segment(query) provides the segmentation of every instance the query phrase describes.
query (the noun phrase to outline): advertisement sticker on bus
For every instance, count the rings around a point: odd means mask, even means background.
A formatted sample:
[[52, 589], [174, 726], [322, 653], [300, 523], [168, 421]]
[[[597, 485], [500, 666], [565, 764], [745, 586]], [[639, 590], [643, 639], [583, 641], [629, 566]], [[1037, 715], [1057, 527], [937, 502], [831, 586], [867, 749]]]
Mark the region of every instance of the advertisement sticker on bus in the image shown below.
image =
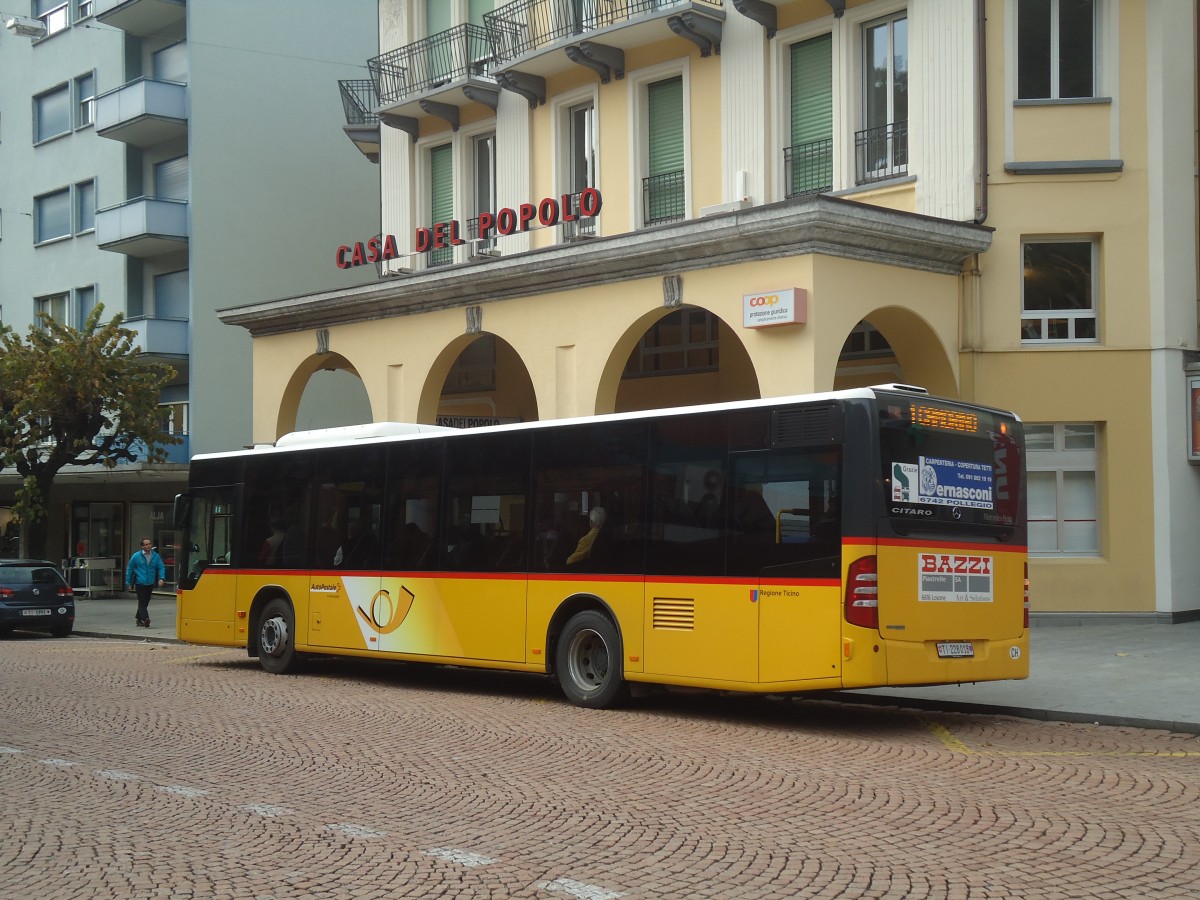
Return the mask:
[[993, 585], [993, 556], [962, 554], [921, 553], [918, 558], [919, 590], [918, 601], [933, 602], [992, 602], [994, 598]]
[[983, 509], [992, 509], [994, 504], [993, 475], [991, 466], [970, 461], [921, 456], [917, 464], [894, 462], [892, 466], [892, 501]]

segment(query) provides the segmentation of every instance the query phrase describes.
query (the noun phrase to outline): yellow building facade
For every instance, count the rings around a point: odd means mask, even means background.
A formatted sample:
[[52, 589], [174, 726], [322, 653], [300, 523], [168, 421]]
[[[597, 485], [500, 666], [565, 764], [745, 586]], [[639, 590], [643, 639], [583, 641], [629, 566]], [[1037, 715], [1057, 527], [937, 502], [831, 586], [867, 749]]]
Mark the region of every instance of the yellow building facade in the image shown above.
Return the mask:
[[[347, 132], [381, 171], [380, 235], [349, 235], [329, 252], [330, 267], [376, 266], [374, 283], [222, 310], [219, 317], [254, 336], [254, 440], [268, 443], [299, 426], [393, 420], [462, 425], [555, 418], [895, 382], [1019, 412], [1030, 430], [1031, 605], [1035, 613], [1182, 621], [1200, 616], [1200, 467], [1188, 459], [1196, 411], [1187, 391], [1197, 363], [1196, 5], [1183, 0], [1022, 3], [1011, 0], [510, 0], [380, 0], [380, 55], [369, 62], [369, 116]], [[764, 307], [782, 309], [782, 323], [760, 328]]]

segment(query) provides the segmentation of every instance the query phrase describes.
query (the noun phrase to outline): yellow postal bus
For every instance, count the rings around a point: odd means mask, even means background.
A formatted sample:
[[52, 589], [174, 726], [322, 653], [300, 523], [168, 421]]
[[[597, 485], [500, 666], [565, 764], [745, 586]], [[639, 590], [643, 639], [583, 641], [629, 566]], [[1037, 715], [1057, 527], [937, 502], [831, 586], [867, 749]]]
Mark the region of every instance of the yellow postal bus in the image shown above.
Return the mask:
[[196, 456], [191, 462], [189, 490], [176, 501], [176, 524], [184, 530], [177, 634], [191, 642], [245, 648], [271, 673], [289, 672], [304, 654], [342, 654], [552, 674], [572, 702], [589, 707], [610, 707], [640, 683], [774, 693], [827, 689], [1025, 678], [1029, 665], [1024, 447], [1021, 423], [1010, 413], [928, 396], [921, 389], [892, 385], [812, 395], [462, 430], [385, 423], [286, 435], [272, 447]]

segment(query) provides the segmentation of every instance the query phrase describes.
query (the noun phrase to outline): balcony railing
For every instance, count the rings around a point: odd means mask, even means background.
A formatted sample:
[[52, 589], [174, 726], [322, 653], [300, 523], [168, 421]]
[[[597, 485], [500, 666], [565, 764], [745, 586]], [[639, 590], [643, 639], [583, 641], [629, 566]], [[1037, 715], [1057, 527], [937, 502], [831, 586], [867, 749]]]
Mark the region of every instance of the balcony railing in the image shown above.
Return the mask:
[[[563, 240], [570, 241], [596, 236], [596, 217], [581, 217], [572, 222], [563, 222]], [[571, 209], [575, 212], [579, 211], [582, 192], [577, 192], [570, 195]]]
[[132, 256], [145, 258], [186, 248], [189, 234], [188, 203], [180, 200], [139, 197], [114, 206], [97, 210], [95, 220], [97, 245], [102, 249], [113, 250]]
[[832, 189], [832, 163], [833, 143], [832, 138], [820, 140], [791, 146], [784, 149], [786, 197], [791, 198], [827, 192]]
[[483, 27], [471, 24], [464, 24], [368, 60], [368, 67], [376, 86], [380, 103], [387, 104], [471, 77], [487, 78], [492, 61], [491, 44]]
[[493, 12], [484, 14], [485, 25], [493, 43], [492, 50], [497, 62], [505, 62], [563, 40], [572, 39], [584, 34], [622, 24], [646, 15], [680, 7], [723, 10], [723, 0], [514, 0]]
[[186, 84], [142, 77], [96, 97], [95, 126], [98, 134], [137, 146], [146, 147], [187, 134], [188, 121], [188, 101]]
[[338, 80], [347, 125], [356, 126], [377, 126], [380, 118], [374, 111], [379, 105], [375, 82], [370, 79], [354, 79], [350, 80]]
[[188, 356], [188, 343], [189, 321], [185, 319], [174, 319], [137, 316], [125, 319], [126, 327], [135, 333], [132, 344], [144, 354], [152, 356]]
[[677, 171], [643, 178], [643, 220], [646, 225], [661, 224], [684, 219], [686, 211], [686, 203], [684, 170]]
[[876, 182], [908, 174], [908, 121], [903, 121], [858, 131], [855, 136], [856, 154], [856, 183], [862, 185]]

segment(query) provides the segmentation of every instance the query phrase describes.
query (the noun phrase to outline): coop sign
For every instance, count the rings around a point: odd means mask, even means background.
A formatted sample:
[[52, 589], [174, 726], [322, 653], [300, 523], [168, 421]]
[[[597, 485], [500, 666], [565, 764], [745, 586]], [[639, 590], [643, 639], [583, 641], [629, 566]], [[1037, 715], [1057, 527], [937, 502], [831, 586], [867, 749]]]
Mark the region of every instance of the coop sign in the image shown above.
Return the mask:
[[[536, 203], [523, 203], [515, 208], [508, 207], [479, 213], [473, 234], [456, 219], [415, 228], [412, 245], [414, 252], [420, 254], [466, 244], [471, 240], [484, 240], [528, 231], [535, 227], [550, 227], [584, 218], [594, 218], [600, 213], [603, 203], [602, 194], [596, 188], [587, 188], [577, 195], [569, 194], [544, 198]], [[395, 235], [388, 234], [349, 244], [340, 245], [336, 252], [336, 264], [341, 270], [401, 258], [398, 241]]]
[[772, 290], [743, 296], [743, 327], [754, 328], [792, 324], [804, 324], [807, 318], [807, 291], [802, 288], [789, 288]]

